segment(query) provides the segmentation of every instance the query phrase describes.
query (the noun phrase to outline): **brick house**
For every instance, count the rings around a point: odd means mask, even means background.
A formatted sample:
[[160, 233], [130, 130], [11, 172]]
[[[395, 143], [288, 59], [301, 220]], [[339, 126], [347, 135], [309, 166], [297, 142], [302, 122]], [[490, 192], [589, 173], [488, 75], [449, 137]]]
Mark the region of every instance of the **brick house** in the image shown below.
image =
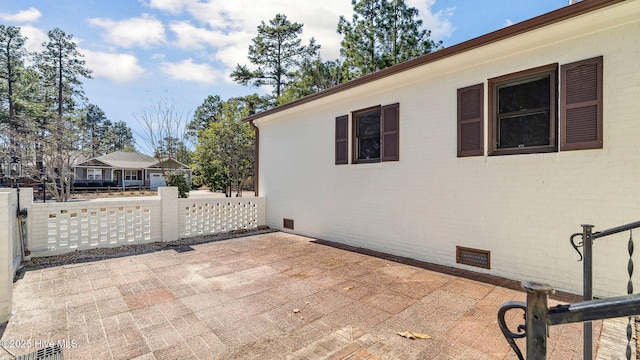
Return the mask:
[[[590, 223], [601, 229], [639, 220], [640, 210], [640, 1], [586, 0], [372, 74], [247, 118], [258, 134], [257, 192], [266, 198], [266, 222], [270, 227], [440, 264], [516, 279], [542, 281], [562, 290], [581, 292], [582, 266], [569, 242], [569, 234], [581, 231], [580, 224]], [[594, 248], [595, 294], [602, 296], [626, 293], [626, 240], [615, 238]]]

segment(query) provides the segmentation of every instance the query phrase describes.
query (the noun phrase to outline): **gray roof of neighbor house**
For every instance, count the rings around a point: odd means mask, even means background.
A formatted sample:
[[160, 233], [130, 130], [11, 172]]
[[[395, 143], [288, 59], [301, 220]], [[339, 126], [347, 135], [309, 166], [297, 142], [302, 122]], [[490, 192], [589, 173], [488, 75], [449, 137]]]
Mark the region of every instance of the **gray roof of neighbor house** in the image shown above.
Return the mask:
[[481, 36], [419, 57], [338, 85], [262, 112], [247, 117], [242, 121], [249, 122], [328, 96], [353, 88], [427, 64], [440, 60], [493, 43], [581, 15], [618, 3], [631, 0], [584, 0], [579, 2], [565, 6], [559, 9], [504, 28]]
[[95, 160], [114, 168], [133, 169], [138, 169], [150, 167], [158, 162], [155, 158], [141, 153], [133, 152], [116, 151], [115, 152], [92, 158], [79, 163], [75, 166], [81, 166]]

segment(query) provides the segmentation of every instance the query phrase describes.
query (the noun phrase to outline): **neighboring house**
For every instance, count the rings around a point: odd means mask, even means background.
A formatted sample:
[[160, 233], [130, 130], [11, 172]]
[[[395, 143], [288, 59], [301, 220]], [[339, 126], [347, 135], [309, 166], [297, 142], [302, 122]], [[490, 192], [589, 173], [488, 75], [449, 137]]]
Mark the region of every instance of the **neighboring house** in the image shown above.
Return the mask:
[[[519, 280], [533, 280], [548, 283], [561, 290], [582, 292], [582, 264], [569, 242], [570, 234], [582, 231], [580, 224], [593, 223], [596, 231], [640, 220], [640, 1], [586, 0], [355, 80], [247, 118], [255, 126], [259, 141], [256, 190], [266, 198], [267, 225], [273, 228], [451, 266]], [[595, 294], [626, 294], [627, 233], [594, 244]]]
[[183, 171], [189, 184], [191, 183], [191, 171], [188, 166], [172, 159], [168, 159], [160, 161], [153, 157], [135, 152], [116, 151], [108, 154], [88, 159], [80, 159], [74, 166], [75, 182], [86, 186], [90, 184], [110, 185], [125, 188], [131, 186], [141, 186], [153, 189], [166, 185], [165, 180], [162, 175], [162, 170], [168, 171], [179, 170]]

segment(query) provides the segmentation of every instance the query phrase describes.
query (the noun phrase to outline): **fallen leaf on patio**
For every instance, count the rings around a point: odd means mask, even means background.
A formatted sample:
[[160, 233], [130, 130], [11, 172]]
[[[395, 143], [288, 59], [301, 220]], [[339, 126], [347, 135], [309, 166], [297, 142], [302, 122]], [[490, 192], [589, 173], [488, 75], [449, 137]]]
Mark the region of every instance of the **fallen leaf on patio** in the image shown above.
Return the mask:
[[432, 337], [431, 336], [424, 334], [406, 331], [404, 332], [398, 332], [397, 334], [400, 336], [411, 339], [429, 339]]
[[348, 286], [344, 288], [345, 291], [349, 291], [349, 290], [353, 289], [353, 286]]
[[299, 313], [300, 311], [300, 309], [297, 309], [297, 308], [292, 311], [295, 313]]

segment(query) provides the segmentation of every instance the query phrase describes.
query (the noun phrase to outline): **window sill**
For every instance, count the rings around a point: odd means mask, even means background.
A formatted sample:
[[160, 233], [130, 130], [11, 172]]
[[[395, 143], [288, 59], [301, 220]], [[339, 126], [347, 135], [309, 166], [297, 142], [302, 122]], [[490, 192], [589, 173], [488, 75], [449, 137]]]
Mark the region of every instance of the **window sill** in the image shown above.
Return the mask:
[[377, 163], [381, 163], [381, 159], [380, 158], [376, 158], [374, 159], [365, 159], [353, 160], [352, 164], [366, 164]]
[[551, 153], [558, 152], [557, 146], [545, 146], [543, 147], [534, 147], [520, 148], [498, 149], [493, 149], [488, 152], [488, 156], [500, 156], [513, 155], [532, 154], [547, 153]]

